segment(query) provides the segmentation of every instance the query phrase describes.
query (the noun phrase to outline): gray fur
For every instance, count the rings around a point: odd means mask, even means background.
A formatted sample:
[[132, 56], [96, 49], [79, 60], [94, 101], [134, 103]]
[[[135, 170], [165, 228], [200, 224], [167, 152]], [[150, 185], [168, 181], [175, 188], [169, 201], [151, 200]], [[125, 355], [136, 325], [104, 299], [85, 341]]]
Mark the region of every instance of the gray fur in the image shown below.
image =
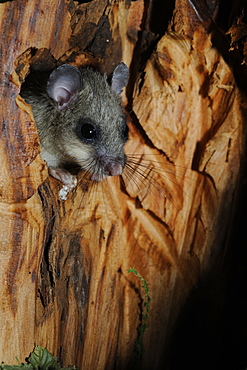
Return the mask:
[[[100, 180], [109, 175], [119, 174], [124, 167], [125, 163], [124, 145], [127, 139], [124, 135], [124, 131], [126, 127], [125, 117], [121, 105], [120, 99], [107, 82], [106, 76], [102, 76], [99, 72], [88, 68], [80, 68], [81, 81], [71, 93], [71, 99], [61, 108], [52, 91], [54, 80], [56, 80], [55, 74], [61, 75], [57, 68], [50, 76], [47, 83], [35, 84], [35, 81], [24, 84], [21, 93], [27, 103], [31, 105], [39, 134], [41, 145], [41, 154], [46, 161], [49, 167], [62, 169], [68, 163], [73, 163], [79, 166], [81, 170], [86, 170], [93, 179]], [[97, 140], [90, 142], [83, 141], [78, 135], [79, 122], [86, 119], [93, 123], [97, 131]], [[129, 69], [125, 65], [120, 68], [124, 71], [125, 77], [121, 76], [121, 71], [118, 70], [119, 80], [119, 88], [116, 75], [114, 81], [115, 91], [120, 92], [123, 87], [123, 82], [127, 83], [126, 71]], [[71, 67], [76, 68], [68, 65], [58, 66], [68, 73]]]

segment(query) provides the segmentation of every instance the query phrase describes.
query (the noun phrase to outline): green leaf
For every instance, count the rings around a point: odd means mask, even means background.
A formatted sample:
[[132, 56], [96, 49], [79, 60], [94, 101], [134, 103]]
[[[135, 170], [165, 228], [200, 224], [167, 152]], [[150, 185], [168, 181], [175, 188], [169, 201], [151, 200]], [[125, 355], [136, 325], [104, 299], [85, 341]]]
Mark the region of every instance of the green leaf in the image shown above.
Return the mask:
[[4, 364], [0, 365], [0, 370], [13, 370], [17, 369], [30, 370], [79, 370], [79, 368], [75, 366], [70, 366], [66, 368], [61, 368], [60, 364], [59, 364], [54, 356], [45, 348], [40, 346], [36, 346], [31, 354], [27, 360], [28, 363], [24, 364], [19, 363], [19, 365], [6, 365]]
[[138, 333], [138, 337], [135, 341], [135, 351], [137, 355], [137, 359], [139, 363], [140, 363], [144, 353], [143, 342], [143, 337], [145, 332], [148, 327], [147, 323], [148, 317], [149, 307], [151, 299], [149, 295], [149, 285], [146, 281], [133, 267], [129, 268], [128, 273], [134, 273], [141, 281], [141, 287], [143, 288], [145, 295], [145, 299], [143, 305], [144, 309], [142, 313], [141, 322], [137, 329]]

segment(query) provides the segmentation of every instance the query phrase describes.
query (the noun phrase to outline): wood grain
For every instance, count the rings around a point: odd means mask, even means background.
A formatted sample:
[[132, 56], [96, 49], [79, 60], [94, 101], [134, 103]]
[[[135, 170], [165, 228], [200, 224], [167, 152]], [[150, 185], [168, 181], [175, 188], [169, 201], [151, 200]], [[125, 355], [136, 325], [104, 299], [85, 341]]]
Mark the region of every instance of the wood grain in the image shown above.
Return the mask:
[[[94, 1], [79, 5], [75, 2], [62, 0], [20, 1], [0, 4], [1, 45], [1, 93], [5, 103], [0, 106], [1, 128], [0, 156], [1, 160], [0, 181], [1, 238], [0, 245], [0, 325], [1, 329], [0, 360], [15, 365], [17, 356], [22, 362], [37, 344], [45, 347], [56, 356], [63, 365], [76, 365], [83, 369], [132, 369], [135, 359], [134, 350], [143, 299], [140, 281], [127, 272], [131, 265], [150, 283], [151, 305], [147, 331], [144, 338], [145, 354], [141, 369], [165, 369], [171, 343], [171, 337], [179, 315], [191, 290], [205, 275], [222, 249], [227, 247], [227, 239], [238, 185], [245, 135], [243, 128], [242, 100], [231, 70], [213, 43], [210, 35], [205, 27], [194, 27], [184, 10], [184, 1], [177, 1], [173, 20], [173, 30], [162, 36], [151, 54], [146, 53], [145, 70], [139, 70], [140, 55], [143, 61], [144, 40], [140, 41], [142, 26], [151, 46], [156, 38], [147, 25], [151, 11], [143, 1]], [[131, 75], [130, 88], [123, 100], [132, 104], [128, 120], [130, 128], [130, 139], [125, 147], [129, 159], [135, 157], [135, 178], [127, 167], [122, 178], [110, 178], [96, 187], [84, 184], [79, 173], [79, 185], [64, 202], [58, 198], [59, 182], [49, 176], [46, 165], [40, 156], [39, 139], [30, 108], [18, 95], [21, 84], [29, 70], [30, 62], [45, 68], [51, 67], [57, 60], [79, 63], [85, 60], [85, 50], [101, 62], [102, 69], [108, 73], [122, 60], [130, 66]], [[179, 8], [183, 17], [177, 17]]]

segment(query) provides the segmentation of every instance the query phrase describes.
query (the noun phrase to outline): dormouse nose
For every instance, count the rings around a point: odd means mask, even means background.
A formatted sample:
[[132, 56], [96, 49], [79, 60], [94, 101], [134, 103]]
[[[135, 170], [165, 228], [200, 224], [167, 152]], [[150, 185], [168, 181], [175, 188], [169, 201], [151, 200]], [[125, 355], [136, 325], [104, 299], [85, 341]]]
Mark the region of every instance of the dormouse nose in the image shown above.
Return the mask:
[[107, 171], [109, 176], [116, 176], [122, 174], [123, 170], [123, 168], [122, 164], [118, 163], [111, 163], [106, 166], [106, 171]]
[[123, 157], [116, 157], [118, 158], [111, 157], [113, 158], [109, 157], [104, 161], [104, 166], [105, 174], [108, 176], [116, 176], [122, 174], [125, 164], [126, 160], [125, 156]]

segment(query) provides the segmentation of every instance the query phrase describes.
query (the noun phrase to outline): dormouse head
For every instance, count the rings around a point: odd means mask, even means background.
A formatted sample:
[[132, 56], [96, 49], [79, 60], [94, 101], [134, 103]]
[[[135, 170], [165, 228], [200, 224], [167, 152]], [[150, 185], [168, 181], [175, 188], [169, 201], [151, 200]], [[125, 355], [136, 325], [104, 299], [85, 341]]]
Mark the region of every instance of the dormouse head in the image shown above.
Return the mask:
[[112, 76], [110, 84], [108, 83], [106, 75], [102, 75], [97, 71], [87, 68], [78, 68], [68, 64], [61, 65], [51, 73], [47, 85], [47, 92], [57, 110], [58, 119], [60, 123], [59, 129], [62, 130], [63, 141], [60, 146], [61, 150], [65, 150], [69, 157], [80, 166], [83, 170], [87, 171], [90, 177], [95, 180], [101, 180], [108, 176], [118, 175], [122, 173], [126, 160], [124, 152], [124, 145], [128, 137], [128, 130], [118, 94], [119, 95], [127, 84], [129, 76], [129, 69], [124, 63], [120, 63], [114, 70]]

